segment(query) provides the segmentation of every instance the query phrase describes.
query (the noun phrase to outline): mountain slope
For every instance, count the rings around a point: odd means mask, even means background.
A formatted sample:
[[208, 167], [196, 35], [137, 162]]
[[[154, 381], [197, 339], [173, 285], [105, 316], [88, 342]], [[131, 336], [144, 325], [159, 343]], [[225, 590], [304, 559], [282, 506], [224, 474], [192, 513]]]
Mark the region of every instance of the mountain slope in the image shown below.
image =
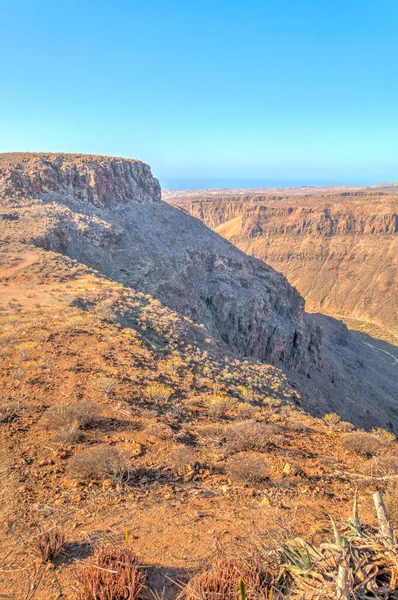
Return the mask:
[[179, 315], [202, 327], [219, 351], [242, 357], [250, 357], [283, 368], [291, 381], [303, 394], [305, 406], [318, 414], [331, 409], [359, 423], [371, 425], [375, 423], [391, 427], [396, 418], [395, 381], [388, 362], [375, 357], [371, 349], [349, 334], [341, 323], [305, 314], [303, 299], [284, 277], [262, 262], [247, 256], [192, 217], [160, 200], [160, 188], [147, 166], [138, 161], [88, 156], [11, 154], [0, 157], [0, 183], [5, 242], [10, 244], [23, 242], [28, 247], [33, 245], [70, 257], [128, 288], [150, 294]]
[[397, 196], [392, 193], [384, 193], [369, 191], [298, 197], [271, 197], [247, 196], [234, 198], [219, 196], [209, 198], [179, 197], [175, 200], [195, 216], [249, 254], [265, 261], [284, 274], [305, 298], [307, 309], [369, 321], [384, 327], [398, 337], [398, 287], [397, 283], [398, 261], [398, 207]]

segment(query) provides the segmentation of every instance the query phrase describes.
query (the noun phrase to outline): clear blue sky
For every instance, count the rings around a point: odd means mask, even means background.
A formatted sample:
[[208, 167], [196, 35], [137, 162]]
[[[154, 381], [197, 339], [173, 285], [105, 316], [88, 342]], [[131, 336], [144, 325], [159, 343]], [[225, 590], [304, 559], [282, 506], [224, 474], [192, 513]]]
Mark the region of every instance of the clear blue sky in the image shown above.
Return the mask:
[[63, 0], [0, 0], [0, 151], [58, 151], [106, 154], [139, 158], [151, 164], [155, 174], [166, 184], [175, 179], [253, 179], [313, 182], [362, 182], [398, 180], [398, 0], [139, 0]]

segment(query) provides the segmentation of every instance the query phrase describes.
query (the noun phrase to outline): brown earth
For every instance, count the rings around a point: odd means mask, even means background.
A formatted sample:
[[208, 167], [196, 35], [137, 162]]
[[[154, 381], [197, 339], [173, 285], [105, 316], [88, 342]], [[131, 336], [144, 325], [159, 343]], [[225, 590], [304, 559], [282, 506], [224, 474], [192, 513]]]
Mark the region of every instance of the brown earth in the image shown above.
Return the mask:
[[[361, 390], [348, 387], [348, 377], [370, 388], [359, 360], [371, 363], [374, 351], [331, 319], [308, 320], [301, 311], [301, 299], [278, 273], [240, 252], [196, 221], [160, 201], [156, 182], [141, 163], [89, 157], [61, 157], [43, 156], [15, 155], [0, 162], [4, 180], [0, 225], [0, 349], [2, 393], [0, 412], [0, 597], [30, 600], [74, 599], [77, 569], [83, 561], [89, 564], [94, 548], [103, 543], [121, 544], [128, 529], [129, 542], [148, 571], [147, 597], [175, 598], [179, 590], [174, 581], [184, 581], [221, 551], [238, 554], [272, 546], [296, 534], [315, 540], [325, 539], [328, 513], [345, 520], [350, 513], [354, 489], [360, 488], [361, 517], [375, 523], [368, 492], [387, 485], [378, 465], [398, 456], [395, 438], [379, 432], [376, 456], [371, 459], [347, 450], [343, 437], [354, 427], [338, 417], [313, 418], [303, 407], [322, 414], [335, 405], [340, 412], [348, 411], [370, 428], [381, 413], [380, 426], [394, 419], [393, 380], [386, 356], [377, 356], [372, 389], [360, 404]], [[245, 313], [244, 288], [251, 281], [257, 294], [269, 297], [268, 316], [252, 311], [267, 332], [271, 322], [282, 329], [283, 338], [268, 336], [276, 344], [285, 343], [286, 363], [277, 348], [270, 355], [276, 364], [266, 364], [237, 337], [222, 339], [225, 308], [214, 313], [193, 282], [186, 284], [198, 271], [199, 290], [215, 290], [220, 302], [239, 272], [239, 289], [229, 301], [227, 315]], [[71, 465], [82, 450], [104, 446], [121, 451], [130, 465], [127, 478], [73, 476]], [[79, 428], [79, 437], [60, 440], [61, 428], [47, 420], [54, 407], [83, 401], [94, 402], [101, 413], [91, 425]], [[53, 564], [41, 565], [33, 553], [35, 534], [54, 524], [64, 528], [66, 539], [65, 551]], [[311, 364], [311, 350], [304, 345], [295, 358], [288, 356], [290, 331], [320, 328], [321, 362]], [[266, 471], [261, 481], [250, 480], [252, 452]], [[192, 234], [203, 236], [196, 247], [197, 272], [180, 249], [196, 249]], [[387, 385], [378, 397], [381, 409], [371, 412], [372, 395], [385, 375]], [[228, 466], [235, 456], [245, 466], [238, 481]], [[190, 301], [200, 311], [200, 321], [185, 313]], [[138, 182], [138, 209], [128, 187]], [[344, 388], [353, 400], [338, 399], [338, 391]], [[14, 175], [19, 183], [12, 195], [9, 181]], [[128, 183], [120, 173], [126, 170], [135, 182]], [[281, 291], [282, 306], [271, 304]], [[249, 322], [240, 321], [249, 336]], [[113, 190], [110, 210], [104, 209]], [[224, 266], [215, 263], [214, 251]], [[170, 240], [178, 240], [172, 253]]]

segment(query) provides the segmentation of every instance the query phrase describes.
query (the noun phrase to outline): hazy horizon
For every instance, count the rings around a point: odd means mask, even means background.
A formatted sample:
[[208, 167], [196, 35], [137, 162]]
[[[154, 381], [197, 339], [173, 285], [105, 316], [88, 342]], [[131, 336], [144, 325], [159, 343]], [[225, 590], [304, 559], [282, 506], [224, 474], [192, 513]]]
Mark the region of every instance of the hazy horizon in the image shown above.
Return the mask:
[[360, 180], [331, 180], [315, 179], [311, 180], [285, 179], [237, 178], [188, 178], [159, 178], [162, 189], [170, 191], [210, 189], [244, 189], [251, 190], [256, 189], [279, 188], [316, 187], [326, 187], [345, 186], [349, 187], [378, 185], [383, 184], [392, 184], [396, 182], [392, 180], [388, 181]]

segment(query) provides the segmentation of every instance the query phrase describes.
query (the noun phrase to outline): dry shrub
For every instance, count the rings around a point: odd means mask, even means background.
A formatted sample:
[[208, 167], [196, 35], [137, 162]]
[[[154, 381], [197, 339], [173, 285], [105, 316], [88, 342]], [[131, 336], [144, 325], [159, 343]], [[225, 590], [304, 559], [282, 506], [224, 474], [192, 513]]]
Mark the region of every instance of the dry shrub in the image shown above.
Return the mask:
[[100, 412], [99, 406], [95, 403], [88, 401], [79, 401], [77, 402], [67, 403], [59, 405], [53, 406], [46, 411], [45, 420], [45, 424], [48, 429], [56, 429], [75, 424], [77, 427], [82, 428], [93, 426], [97, 420]]
[[271, 596], [267, 595], [271, 588], [270, 584], [271, 578], [269, 573], [263, 570], [261, 566], [256, 560], [251, 558], [247, 559], [231, 558], [226, 557], [216, 559], [213, 563], [210, 569], [198, 574], [191, 579], [184, 590], [184, 595], [186, 600], [236, 600], [239, 598], [238, 587], [239, 580], [242, 579], [245, 583], [247, 600], [265, 600]]
[[197, 430], [197, 436], [199, 441], [202, 445], [209, 446], [220, 446], [224, 438], [224, 428], [218, 424], [214, 424], [210, 423], [202, 426]]
[[396, 527], [398, 527], [398, 480], [395, 478], [389, 481], [386, 488], [384, 499], [388, 514], [389, 517]]
[[340, 420], [340, 416], [338, 414], [334, 413], [326, 413], [322, 418], [326, 425], [330, 426], [334, 426], [338, 424]]
[[391, 444], [397, 440], [395, 434], [383, 428], [372, 428], [371, 433], [379, 439], [383, 443], [387, 444]]
[[173, 471], [177, 472], [181, 470], [194, 465], [198, 457], [197, 453], [194, 448], [182, 444], [177, 446], [171, 451], [170, 456], [170, 465]]
[[98, 548], [89, 564], [81, 567], [77, 574], [77, 590], [76, 595], [79, 600], [135, 600], [139, 598], [144, 587], [146, 578], [144, 571], [140, 568], [138, 559], [131, 549], [126, 546], [120, 547], [105, 547]]
[[243, 483], [258, 484], [264, 481], [270, 475], [270, 469], [268, 463], [262, 454], [257, 452], [248, 451], [246, 452], [240, 452], [231, 456], [227, 459], [225, 464], [226, 472], [231, 481], [235, 483]]
[[243, 419], [249, 419], [253, 418], [257, 411], [257, 408], [248, 402], [240, 402], [237, 407], [238, 416]]
[[77, 422], [73, 422], [60, 427], [56, 432], [53, 437], [54, 441], [63, 444], [73, 444], [78, 442], [82, 440], [83, 436], [82, 432]]
[[215, 419], [223, 417], [230, 406], [234, 404], [234, 400], [223, 393], [208, 395], [207, 402], [207, 409], [209, 417]]
[[148, 436], [157, 438], [164, 441], [170, 440], [174, 438], [174, 434], [172, 428], [166, 424], [158, 422], [151, 425], [146, 428], [145, 432]]
[[60, 528], [55, 527], [41, 532], [34, 538], [32, 545], [32, 550], [40, 559], [43, 563], [51, 561], [60, 555], [63, 549], [65, 542], [65, 537], [63, 532]]
[[394, 475], [398, 475], [398, 456], [383, 456], [379, 457], [375, 457], [365, 463], [364, 468], [364, 474], [378, 477], [382, 477]]
[[82, 480], [94, 480], [111, 479], [120, 485], [128, 480], [131, 466], [127, 457], [116, 450], [115, 448], [107, 446], [86, 447], [70, 459], [69, 464], [69, 472], [75, 478]]
[[8, 422], [17, 416], [20, 410], [20, 406], [19, 402], [8, 402], [0, 405], [0, 422]]
[[377, 451], [380, 447], [381, 443], [379, 439], [375, 436], [371, 434], [363, 432], [357, 432], [355, 433], [351, 433], [343, 436], [341, 439], [342, 444], [345, 449], [352, 453], [357, 454], [364, 456], [373, 456]]
[[227, 438], [226, 448], [229, 453], [234, 453], [249, 450], [258, 450], [264, 447], [267, 442], [274, 431], [272, 426], [252, 420], [237, 422], [229, 426], [226, 431], [226, 440]]
[[145, 395], [148, 399], [156, 404], [161, 404], [167, 402], [173, 392], [172, 388], [160, 383], [155, 383], [146, 386], [144, 390]]
[[112, 395], [116, 388], [117, 384], [115, 380], [107, 376], [103, 376], [96, 380], [93, 384], [94, 389], [108, 399]]

